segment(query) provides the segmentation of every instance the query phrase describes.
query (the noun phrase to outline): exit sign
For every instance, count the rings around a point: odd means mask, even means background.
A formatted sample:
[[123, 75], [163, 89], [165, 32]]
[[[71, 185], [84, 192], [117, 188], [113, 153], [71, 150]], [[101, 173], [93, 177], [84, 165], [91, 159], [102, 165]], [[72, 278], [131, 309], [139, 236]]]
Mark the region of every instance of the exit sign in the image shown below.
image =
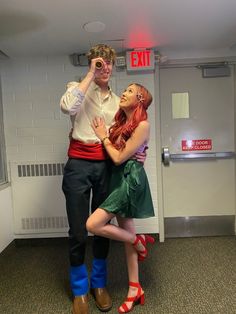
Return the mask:
[[126, 53], [126, 57], [127, 71], [139, 71], [150, 70], [154, 70], [155, 66], [155, 57], [154, 52], [153, 50], [145, 49], [141, 49], [139, 50], [127, 51]]

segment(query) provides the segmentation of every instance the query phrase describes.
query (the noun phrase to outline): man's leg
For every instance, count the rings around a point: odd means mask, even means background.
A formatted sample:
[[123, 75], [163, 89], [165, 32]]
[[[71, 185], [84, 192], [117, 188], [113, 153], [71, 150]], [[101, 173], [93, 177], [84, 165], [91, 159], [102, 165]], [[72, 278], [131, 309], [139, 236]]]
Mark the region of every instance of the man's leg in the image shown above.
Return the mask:
[[[93, 258], [91, 278], [90, 280], [91, 292], [95, 298], [97, 307], [102, 311], [109, 311], [112, 306], [112, 302], [110, 297], [106, 288], [107, 284], [107, 258], [109, 250], [109, 239], [97, 236], [94, 236], [93, 243]], [[94, 165], [93, 189], [92, 206], [92, 212], [98, 208], [100, 204], [104, 201], [107, 196], [108, 188], [109, 184], [110, 166], [109, 160], [104, 162], [99, 162]]]
[[70, 281], [72, 292], [74, 297], [73, 306], [73, 314], [84, 314], [88, 313], [88, 307], [87, 296], [89, 289], [89, 284], [87, 270], [84, 261], [85, 256], [87, 235], [86, 226], [86, 222], [89, 215], [89, 208], [90, 188], [87, 178], [89, 169], [87, 170], [88, 163], [78, 159], [70, 159], [67, 163], [65, 167], [63, 181], [63, 190], [66, 200], [66, 206], [69, 225], [69, 241], [70, 271]]

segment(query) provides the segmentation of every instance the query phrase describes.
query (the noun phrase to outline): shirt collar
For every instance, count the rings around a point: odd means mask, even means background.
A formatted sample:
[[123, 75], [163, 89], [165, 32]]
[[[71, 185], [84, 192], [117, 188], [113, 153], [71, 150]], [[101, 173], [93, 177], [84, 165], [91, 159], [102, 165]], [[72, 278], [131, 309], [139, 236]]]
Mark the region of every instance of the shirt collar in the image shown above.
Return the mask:
[[[99, 91], [102, 89], [94, 82], [92, 82], [91, 85], [94, 91]], [[112, 94], [112, 90], [110, 86], [108, 84], [108, 90], [110, 94], [111, 96]]]

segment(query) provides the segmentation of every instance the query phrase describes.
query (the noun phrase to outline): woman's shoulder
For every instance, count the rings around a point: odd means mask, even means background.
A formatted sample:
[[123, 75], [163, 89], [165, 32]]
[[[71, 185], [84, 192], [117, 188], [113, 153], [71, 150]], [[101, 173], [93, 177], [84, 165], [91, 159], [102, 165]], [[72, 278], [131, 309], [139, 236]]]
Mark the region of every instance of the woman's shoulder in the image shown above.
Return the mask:
[[150, 125], [148, 120], [144, 120], [142, 121], [138, 124], [138, 126], [139, 128], [145, 130], [145, 129], [149, 129]]
[[150, 125], [148, 121], [146, 120], [142, 120], [144, 121], [140, 121], [134, 132], [134, 135], [138, 137], [138, 138], [143, 137], [141, 138], [146, 138], [147, 141], [149, 139], [150, 129]]

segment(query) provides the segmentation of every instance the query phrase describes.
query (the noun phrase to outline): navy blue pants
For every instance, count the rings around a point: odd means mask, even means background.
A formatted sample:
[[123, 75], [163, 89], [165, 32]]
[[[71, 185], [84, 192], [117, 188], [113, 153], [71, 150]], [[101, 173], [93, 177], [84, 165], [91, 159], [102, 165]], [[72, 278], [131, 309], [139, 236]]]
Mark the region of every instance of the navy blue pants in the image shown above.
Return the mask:
[[[92, 213], [104, 201], [107, 196], [110, 174], [111, 160], [99, 161], [80, 159], [72, 159], [70, 158], [65, 165], [62, 188], [66, 199], [66, 205], [69, 227], [69, 243], [70, 265], [73, 266], [81, 266], [84, 262], [87, 236], [86, 223], [90, 213], [90, 206]], [[93, 254], [96, 259], [106, 259], [108, 254], [109, 246], [109, 239], [97, 236], [94, 236], [93, 243]], [[92, 191], [91, 206], [90, 205], [90, 195]]]

